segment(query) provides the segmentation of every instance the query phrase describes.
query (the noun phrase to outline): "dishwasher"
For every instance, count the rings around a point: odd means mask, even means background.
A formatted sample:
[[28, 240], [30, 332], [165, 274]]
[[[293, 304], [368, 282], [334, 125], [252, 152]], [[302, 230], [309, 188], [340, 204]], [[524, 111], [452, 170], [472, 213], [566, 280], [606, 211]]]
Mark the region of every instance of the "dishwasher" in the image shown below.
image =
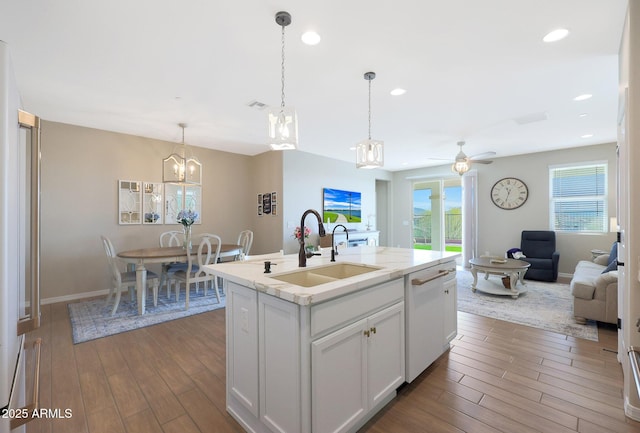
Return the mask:
[[411, 382], [449, 348], [449, 342], [457, 334], [456, 274], [455, 261], [441, 264], [405, 275], [405, 347], [406, 351], [405, 362], [406, 381]]

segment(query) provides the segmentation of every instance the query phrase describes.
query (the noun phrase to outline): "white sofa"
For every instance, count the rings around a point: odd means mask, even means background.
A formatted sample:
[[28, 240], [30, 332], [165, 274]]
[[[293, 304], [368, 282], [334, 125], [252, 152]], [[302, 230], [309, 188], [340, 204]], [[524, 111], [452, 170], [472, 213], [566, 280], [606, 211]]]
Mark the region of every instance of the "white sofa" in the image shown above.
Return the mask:
[[570, 285], [571, 292], [574, 297], [574, 314], [576, 322], [585, 323], [587, 319], [616, 324], [618, 316], [617, 298], [618, 270], [601, 273], [608, 265], [609, 254], [604, 254], [591, 261], [584, 260], [579, 262], [576, 267]]

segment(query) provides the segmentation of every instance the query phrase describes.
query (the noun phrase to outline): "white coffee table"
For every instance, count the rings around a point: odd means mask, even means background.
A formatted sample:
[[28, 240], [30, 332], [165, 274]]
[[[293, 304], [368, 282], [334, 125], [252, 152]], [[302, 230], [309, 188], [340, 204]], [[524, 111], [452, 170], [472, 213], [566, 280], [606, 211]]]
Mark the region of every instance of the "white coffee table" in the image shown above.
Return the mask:
[[[477, 290], [496, 295], [507, 295], [517, 299], [520, 294], [526, 292], [525, 285], [523, 278], [527, 270], [530, 266], [530, 263], [520, 260], [495, 257], [478, 257], [470, 260], [471, 272], [474, 278], [471, 289], [474, 293]], [[477, 276], [478, 271], [485, 272], [485, 281], [492, 274], [501, 276], [508, 276], [510, 279], [510, 289], [505, 288], [500, 280], [500, 285], [492, 284], [484, 284], [479, 288]], [[521, 288], [516, 287], [518, 282], [520, 282]]]

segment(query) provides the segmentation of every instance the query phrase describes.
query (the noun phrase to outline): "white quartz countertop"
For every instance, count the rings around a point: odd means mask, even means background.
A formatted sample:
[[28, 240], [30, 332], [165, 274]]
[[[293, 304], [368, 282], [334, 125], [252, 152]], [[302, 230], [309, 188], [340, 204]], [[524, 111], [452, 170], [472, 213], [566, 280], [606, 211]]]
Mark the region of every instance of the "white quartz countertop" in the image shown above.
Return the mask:
[[[278, 253], [250, 256], [245, 260], [209, 265], [205, 267], [208, 272], [243, 286], [301, 305], [308, 305], [326, 301], [377, 284], [401, 278], [410, 273], [454, 260], [460, 255], [459, 253], [370, 246], [341, 249], [335, 263], [356, 263], [381, 268], [371, 272], [325, 283], [311, 287], [305, 287], [271, 278], [276, 276], [333, 264], [330, 260], [330, 249], [323, 249], [322, 254], [308, 259], [306, 268], [298, 268], [298, 254], [283, 255]], [[272, 273], [264, 274], [265, 261], [270, 261]]]

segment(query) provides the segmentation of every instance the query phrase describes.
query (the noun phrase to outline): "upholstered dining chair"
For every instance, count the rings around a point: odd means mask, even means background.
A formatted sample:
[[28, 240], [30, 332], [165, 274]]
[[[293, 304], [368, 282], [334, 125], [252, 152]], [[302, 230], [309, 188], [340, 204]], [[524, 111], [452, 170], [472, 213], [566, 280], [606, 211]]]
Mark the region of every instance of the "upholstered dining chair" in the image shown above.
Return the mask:
[[[173, 276], [177, 270], [187, 270], [187, 263], [181, 262], [174, 262], [172, 263], [163, 263], [161, 266], [161, 274], [159, 286], [161, 289], [165, 283], [166, 284], [167, 298], [171, 300], [171, 285], [175, 280]], [[169, 247], [182, 246], [184, 235], [183, 231], [174, 230], [161, 233], [159, 240], [160, 247]]]
[[193, 254], [188, 255], [187, 270], [179, 270], [174, 273], [174, 277], [176, 280], [176, 300], [179, 299], [180, 286], [184, 281], [185, 287], [185, 309], [189, 309], [189, 299], [190, 285], [196, 283], [196, 294], [200, 283], [203, 282], [204, 288], [204, 295], [207, 296], [207, 288], [210, 283], [214, 290], [218, 303], [220, 302], [220, 296], [217, 278], [212, 274], [207, 273], [204, 269], [205, 265], [213, 264], [217, 262], [219, 257], [222, 243], [221, 238], [217, 235], [209, 233], [204, 233], [195, 237], [200, 240], [198, 246], [196, 259], [194, 264]]
[[242, 250], [240, 254], [236, 256], [236, 260], [244, 260], [245, 257], [249, 255], [253, 240], [253, 232], [250, 230], [244, 230], [240, 232], [238, 237], [237, 244], [238, 245], [242, 246]]
[[[133, 295], [136, 285], [136, 271], [129, 271], [121, 272], [118, 266], [118, 260], [115, 249], [109, 238], [101, 236], [102, 241], [108, 261], [109, 269], [112, 279], [112, 284], [106, 301], [107, 306], [115, 293], [115, 300], [111, 315], [113, 316], [117, 310], [120, 300], [122, 291], [126, 289], [129, 293], [131, 301], [134, 299]], [[159, 278], [157, 274], [147, 270], [147, 284], [151, 284], [153, 291], [153, 298], [154, 306], [157, 306], [157, 298], [158, 294]]]

